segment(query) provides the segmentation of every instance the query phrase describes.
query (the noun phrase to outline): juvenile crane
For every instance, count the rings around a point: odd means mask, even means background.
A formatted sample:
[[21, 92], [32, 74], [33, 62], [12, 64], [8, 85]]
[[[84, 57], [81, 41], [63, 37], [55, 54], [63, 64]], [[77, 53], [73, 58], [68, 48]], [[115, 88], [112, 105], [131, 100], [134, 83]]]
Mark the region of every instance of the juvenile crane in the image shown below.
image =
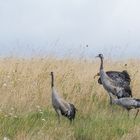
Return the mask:
[[128, 111], [128, 117], [129, 115], [129, 111], [132, 109], [137, 109], [137, 111], [134, 119], [136, 119], [137, 116], [139, 112], [140, 104], [140, 99], [131, 98], [125, 97], [127, 98], [114, 99], [111, 93], [109, 93], [112, 101], [112, 104], [116, 104], [124, 108]]
[[[96, 57], [99, 57], [101, 61], [100, 68], [100, 72], [99, 72], [102, 84], [104, 88], [108, 93], [112, 93], [113, 95], [117, 96], [118, 100], [120, 98], [127, 97], [131, 97], [132, 95], [131, 90], [129, 86], [121, 86], [119, 82], [110, 78], [106, 73], [104, 70], [103, 65], [103, 56], [104, 55], [100, 54]], [[111, 100], [111, 96], [110, 99], [110, 104], [112, 104]], [[110, 97], [110, 94], [109, 95]]]
[[60, 122], [60, 117], [61, 115], [67, 117], [70, 121], [71, 123], [75, 118], [76, 112], [77, 110], [74, 105], [65, 101], [61, 98], [59, 96], [55, 89], [54, 84], [54, 76], [52, 71], [51, 73], [51, 81], [52, 97], [52, 102], [53, 108], [54, 108], [56, 112], [58, 117], [58, 121]]

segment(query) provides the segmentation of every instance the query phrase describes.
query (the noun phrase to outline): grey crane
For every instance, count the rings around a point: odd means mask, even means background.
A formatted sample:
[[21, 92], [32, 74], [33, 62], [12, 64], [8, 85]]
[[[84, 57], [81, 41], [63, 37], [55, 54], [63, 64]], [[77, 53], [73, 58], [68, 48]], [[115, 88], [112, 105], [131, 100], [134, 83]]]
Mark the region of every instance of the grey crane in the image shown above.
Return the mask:
[[58, 121], [60, 122], [60, 117], [61, 115], [67, 117], [70, 121], [71, 122], [75, 119], [76, 111], [77, 111], [76, 107], [72, 104], [67, 102], [61, 98], [59, 96], [54, 86], [54, 75], [52, 71], [51, 73], [51, 81], [52, 97], [52, 102], [53, 108], [54, 108], [56, 112], [58, 117]]
[[[131, 97], [132, 95], [131, 90], [129, 86], [124, 86], [124, 87], [120, 85], [121, 84], [117, 81], [112, 79], [108, 76], [104, 70], [103, 65], [103, 56], [104, 55], [100, 54], [96, 57], [99, 57], [101, 61], [100, 70], [99, 74], [100, 74], [101, 81], [104, 88], [108, 93], [112, 93], [114, 95], [118, 97], [116, 98]], [[110, 104], [112, 104], [111, 100], [111, 96], [110, 99]], [[110, 94], [109, 95], [110, 97]]]
[[129, 111], [132, 109], [137, 109], [137, 111], [134, 119], [136, 119], [137, 116], [139, 112], [140, 104], [140, 99], [125, 97], [127, 98], [118, 98], [120, 99], [115, 98], [117, 99], [113, 98], [112, 93], [109, 93], [112, 101], [112, 104], [116, 104], [124, 108], [128, 111], [128, 117], [129, 115]]

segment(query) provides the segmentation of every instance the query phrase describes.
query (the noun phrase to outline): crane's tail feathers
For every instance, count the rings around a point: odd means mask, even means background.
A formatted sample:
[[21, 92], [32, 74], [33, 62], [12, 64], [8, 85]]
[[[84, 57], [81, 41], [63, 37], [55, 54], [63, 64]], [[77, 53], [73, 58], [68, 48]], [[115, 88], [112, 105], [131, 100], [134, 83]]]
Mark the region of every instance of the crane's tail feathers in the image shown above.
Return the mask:
[[140, 99], [136, 99], [137, 103], [137, 108], [140, 108]]
[[136, 104], [136, 108], [140, 108], [140, 99], [138, 99], [134, 98], [134, 99], [137, 103]]
[[71, 108], [66, 111], [62, 111], [64, 110], [60, 109], [61, 111], [61, 114], [66, 117], [71, 121], [75, 119], [76, 111], [78, 111], [73, 104], [69, 103], [70, 107]]
[[[119, 91], [117, 94], [118, 100], [119, 98], [132, 97], [132, 92], [130, 87], [125, 87], [124, 89]], [[117, 92], [117, 91], [116, 90], [116, 92]]]
[[133, 98], [137, 101], [140, 102], [140, 99]]
[[131, 97], [132, 97], [132, 91], [130, 87], [129, 86], [124, 89], [127, 94], [128, 92], [128, 96]]
[[130, 83], [131, 81], [130, 75], [128, 74], [127, 70], [125, 70], [121, 72], [125, 75], [126, 80]]
[[73, 104], [69, 103], [71, 108], [70, 113], [68, 117], [70, 120], [74, 120], [75, 118], [76, 113], [77, 109], [76, 108]]

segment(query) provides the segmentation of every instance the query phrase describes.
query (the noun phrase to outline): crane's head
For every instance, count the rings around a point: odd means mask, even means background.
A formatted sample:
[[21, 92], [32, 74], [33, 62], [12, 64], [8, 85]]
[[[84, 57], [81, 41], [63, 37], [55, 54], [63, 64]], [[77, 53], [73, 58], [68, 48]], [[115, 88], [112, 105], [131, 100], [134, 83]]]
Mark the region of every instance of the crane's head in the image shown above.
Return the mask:
[[95, 57], [98, 57], [102, 59], [104, 58], [103, 55], [104, 54], [99, 54]]
[[53, 72], [51, 72], [50, 75], [53, 76]]

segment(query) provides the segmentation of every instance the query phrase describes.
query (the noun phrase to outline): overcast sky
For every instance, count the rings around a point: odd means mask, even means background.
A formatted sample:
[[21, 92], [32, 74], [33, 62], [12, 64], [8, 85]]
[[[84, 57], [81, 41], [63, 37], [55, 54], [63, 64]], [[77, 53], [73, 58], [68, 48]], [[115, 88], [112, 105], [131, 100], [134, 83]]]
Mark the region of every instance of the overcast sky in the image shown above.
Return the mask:
[[[80, 55], [92, 57], [96, 54], [101, 52], [107, 55], [118, 57], [122, 56], [127, 57], [140, 56], [140, 1], [138, 0], [0, 0], [0, 56], [15, 55], [21, 56], [40, 55], [45, 55], [49, 53], [60, 56], [67, 55]], [[88, 47], [85, 46], [88, 44]]]

